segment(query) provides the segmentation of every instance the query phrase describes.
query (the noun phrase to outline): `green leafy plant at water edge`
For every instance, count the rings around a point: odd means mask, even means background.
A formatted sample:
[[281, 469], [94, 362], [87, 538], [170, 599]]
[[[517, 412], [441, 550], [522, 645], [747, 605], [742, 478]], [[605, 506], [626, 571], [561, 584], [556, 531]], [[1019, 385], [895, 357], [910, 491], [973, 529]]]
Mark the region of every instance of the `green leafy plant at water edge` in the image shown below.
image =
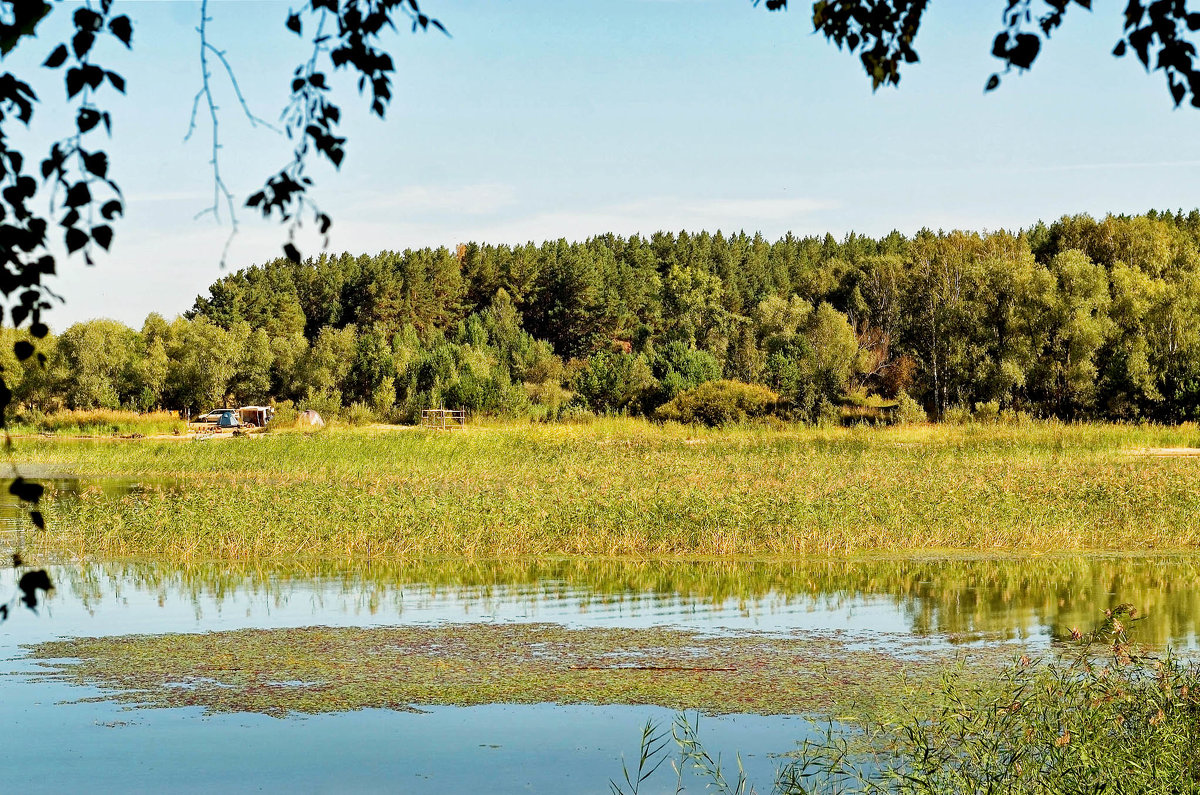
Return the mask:
[[705, 748], [699, 737], [699, 714], [689, 719], [686, 713], [680, 713], [672, 723], [669, 733], [650, 720], [643, 728], [638, 765], [633, 774], [622, 761], [624, 786], [615, 780], [609, 780], [612, 795], [638, 795], [642, 784], [654, 775], [661, 766], [669, 760], [676, 779], [675, 792], [680, 793], [686, 790], [684, 778], [689, 773], [704, 783], [705, 790], [723, 795], [744, 795], [753, 791], [745, 774], [740, 754], [736, 758], [737, 773], [732, 783], [728, 780], [720, 755], [713, 757]]
[[1129, 624], [1138, 620], [1135, 608], [1125, 603], [1107, 611], [1103, 624], [1091, 633], [1072, 633], [1082, 646], [1070, 662], [1034, 661], [1024, 656], [994, 680], [947, 675], [931, 710], [928, 702], [910, 707], [907, 715], [854, 728], [827, 724], [821, 740], [805, 742], [779, 771], [774, 791], [780, 795], [815, 795], [819, 793], [894, 793], [898, 795], [957, 795], [961, 793], [1015, 793], [1019, 795], [1083, 795], [1087, 793], [1188, 793], [1200, 790], [1200, 664], [1171, 655], [1146, 656], [1128, 639]]

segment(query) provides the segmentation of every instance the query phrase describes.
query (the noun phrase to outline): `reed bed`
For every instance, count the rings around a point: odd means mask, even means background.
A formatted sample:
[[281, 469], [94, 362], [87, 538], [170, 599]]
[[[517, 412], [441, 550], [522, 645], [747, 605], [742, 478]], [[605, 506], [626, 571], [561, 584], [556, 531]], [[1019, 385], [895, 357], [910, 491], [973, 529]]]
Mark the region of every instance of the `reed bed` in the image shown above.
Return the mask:
[[213, 443], [146, 441], [122, 445], [29, 440], [17, 447], [17, 459], [89, 477], [175, 479], [177, 487], [119, 495], [89, 491], [50, 504], [51, 531], [33, 538], [43, 550], [104, 557], [147, 556], [177, 560], [329, 559], [578, 555], [657, 557], [792, 556], [880, 551], [989, 550], [1006, 551], [1191, 549], [1200, 544], [1200, 455], [1144, 455], [1145, 450], [1200, 447], [1195, 426], [1173, 428], [1035, 423], [1018, 426], [925, 426], [889, 429], [824, 429], [756, 426], [710, 430], [629, 420], [605, 420], [586, 425], [477, 426], [458, 434], [385, 429], [275, 435]]
[[16, 418], [12, 430], [16, 434], [35, 433], [50, 433], [64, 435], [111, 435], [184, 433], [187, 429], [187, 423], [175, 412], [165, 411], [138, 412], [123, 410], [92, 409], [88, 410], [64, 410], [46, 414], [36, 413]]

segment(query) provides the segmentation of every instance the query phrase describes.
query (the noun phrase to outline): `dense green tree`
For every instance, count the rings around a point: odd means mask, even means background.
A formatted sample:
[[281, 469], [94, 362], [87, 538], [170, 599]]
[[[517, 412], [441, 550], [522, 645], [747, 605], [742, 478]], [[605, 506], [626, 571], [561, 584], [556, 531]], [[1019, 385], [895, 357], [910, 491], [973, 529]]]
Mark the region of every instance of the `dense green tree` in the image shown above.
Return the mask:
[[774, 243], [742, 234], [656, 234], [649, 238], [603, 235], [578, 243], [411, 250], [396, 254], [323, 256], [296, 264], [283, 259], [229, 274], [198, 299], [187, 317], [170, 323], [152, 314], [138, 332], [107, 322], [77, 325], [55, 339], [46, 369], [31, 360], [3, 363], [23, 407], [206, 408], [223, 401], [289, 400], [333, 414], [355, 403], [384, 415], [414, 420], [421, 408], [444, 405], [497, 414], [555, 415], [571, 401], [600, 411], [651, 412], [677, 394], [722, 377], [770, 386], [795, 417], [812, 419], [865, 390], [891, 399], [910, 391], [938, 416], [951, 409], [1019, 410], [1042, 416], [1180, 421], [1200, 413], [1200, 213], [1154, 212], [1135, 217], [1070, 216], [1017, 233], [921, 232], [910, 240], [895, 232], [881, 239], [786, 236]]
[[55, 355], [61, 360], [66, 379], [60, 389], [68, 408], [119, 408], [123, 401], [127, 401], [132, 390], [132, 369], [136, 335], [132, 330], [122, 324], [109, 320], [93, 320], [74, 325], [58, 337]]

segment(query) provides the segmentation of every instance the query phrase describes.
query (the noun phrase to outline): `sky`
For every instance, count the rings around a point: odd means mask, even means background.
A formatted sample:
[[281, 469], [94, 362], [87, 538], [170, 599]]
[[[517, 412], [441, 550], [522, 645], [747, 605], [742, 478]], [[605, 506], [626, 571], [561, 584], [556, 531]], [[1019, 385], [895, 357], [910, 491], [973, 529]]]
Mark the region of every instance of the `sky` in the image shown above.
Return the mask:
[[[425, 0], [421, 8], [444, 23], [452, 35], [396, 33], [384, 40], [396, 61], [395, 96], [385, 121], [372, 117], [347, 74], [336, 77], [348, 154], [340, 171], [323, 164], [313, 169], [316, 202], [334, 219], [328, 250], [355, 254], [469, 242], [506, 243], [681, 230], [783, 234], [912, 233], [920, 229], [1014, 229], [1076, 213], [1129, 213], [1200, 206], [1200, 111], [1172, 106], [1161, 74], [1147, 75], [1135, 58], [1115, 59], [1110, 53], [1120, 34], [1121, 12], [1111, 3], [1091, 14], [1074, 6], [1029, 73], [1005, 75], [1000, 89], [985, 95], [983, 85], [1001, 63], [989, 55], [1004, 0], [950, 0], [930, 5], [916, 43], [922, 62], [906, 67], [899, 87], [873, 92], [858, 60], [811, 33], [810, 4], [793, 0], [790, 12], [770, 13], [743, 0]], [[287, 232], [242, 208], [224, 269], [220, 259], [230, 228], [228, 214], [202, 214], [213, 202], [212, 129], [204, 113], [186, 141], [193, 99], [200, 86], [199, 3], [169, 0], [117, 0], [116, 8], [134, 19], [133, 51], [106, 42], [101, 62], [127, 78], [127, 96], [107, 95], [114, 119], [109, 162], [128, 202], [111, 250], [90, 268], [75, 258], [62, 261], [52, 288], [66, 300], [48, 318], [57, 331], [81, 320], [107, 316], [138, 328], [150, 311], [170, 317], [186, 310], [220, 276], [279, 256]], [[251, 111], [276, 126], [287, 99], [292, 71], [308, 54], [304, 43], [286, 31], [287, 1], [210, 0], [209, 40], [226, 54]], [[214, 84], [219, 102], [220, 169], [240, 202], [289, 160], [289, 141], [273, 129], [247, 121], [226, 78], [218, 71]], [[0, 68], [29, 76], [43, 103], [31, 128], [16, 139], [40, 151], [72, 126], [60, 74], [38, 68], [70, 15], [65, 3], [42, 28], [38, 40], [6, 58]], [[298, 241], [305, 256], [321, 251], [311, 227]]]

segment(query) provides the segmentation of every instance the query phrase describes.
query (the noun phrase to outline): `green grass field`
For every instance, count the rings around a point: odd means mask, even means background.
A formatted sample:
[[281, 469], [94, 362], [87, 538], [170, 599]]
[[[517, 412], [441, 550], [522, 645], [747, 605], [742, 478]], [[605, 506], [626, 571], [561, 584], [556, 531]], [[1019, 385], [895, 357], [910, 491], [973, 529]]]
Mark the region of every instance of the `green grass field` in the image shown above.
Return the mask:
[[[971, 550], [1023, 551], [1191, 549], [1200, 543], [1200, 456], [1185, 454], [1200, 445], [1197, 428], [1037, 424], [838, 429], [748, 427], [708, 430], [630, 420], [607, 420], [584, 425], [480, 425], [455, 434], [408, 429], [337, 430], [310, 435], [284, 433], [214, 442], [147, 440], [121, 443], [25, 439], [15, 449], [17, 463], [71, 475], [171, 483], [171, 487], [122, 495], [96, 489], [50, 505], [50, 531], [27, 539], [44, 551], [103, 558], [148, 556], [173, 560], [330, 559], [576, 555], [651, 557], [788, 556], [888, 551]], [[1145, 455], [1162, 448], [1182, 449], [1176, 455]]]

